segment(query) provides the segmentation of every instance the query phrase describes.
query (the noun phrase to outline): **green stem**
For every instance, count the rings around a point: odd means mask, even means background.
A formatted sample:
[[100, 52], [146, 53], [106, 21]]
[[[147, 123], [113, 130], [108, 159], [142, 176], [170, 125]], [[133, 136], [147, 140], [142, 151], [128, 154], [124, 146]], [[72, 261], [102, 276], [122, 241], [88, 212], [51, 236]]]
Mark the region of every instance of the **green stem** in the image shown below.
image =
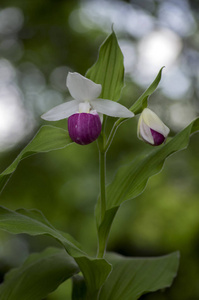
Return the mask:
[[[99, 139], [98, 144], [99, 150], [100, 180], [100, 223], [101, 225], [103, 221], [105, 216], [106, 210], [106, 154], [111, 144], [115, 134], [118, 128], [121, 124], [123, 122], [127, 119], [124, 118], [119, 118], [115, 123], [109, 135], [107, 142], [106, 141], [105, 132], [104, 127], [100, 138]], [[104, 237], [98, 235], [98, 253], [97, 257], [99, 258], [103, 258], [105, 254], [107, 241]]]
[[[100, 182], [100, 224], [102, 223], [105, 216], [106, 208], [106, 152], [104, 149], [105, 142], [106, 140], [105, 134], [103, 131], [98, 141], [99, 155], [99, 162]], [[97, 257], [99, 258], [103, 258], [105, 254], [105, 250], [106, 246], [103, 239], [98, 236], [98, 252]]]
[[100, 190], [101, 208], [101, 223], [103, 220], [105, 215], [106, 209], [106, 152], [100, 150]]
[[[105, 216], [106, 210], [106, 152], [100, 151], [100, 223], [101, 225]], [[99, 258], [103, 258], [105, 254], [106, 248], [106, 244], [103, 238], [98, 235], [98, 252], [97, 257]]]

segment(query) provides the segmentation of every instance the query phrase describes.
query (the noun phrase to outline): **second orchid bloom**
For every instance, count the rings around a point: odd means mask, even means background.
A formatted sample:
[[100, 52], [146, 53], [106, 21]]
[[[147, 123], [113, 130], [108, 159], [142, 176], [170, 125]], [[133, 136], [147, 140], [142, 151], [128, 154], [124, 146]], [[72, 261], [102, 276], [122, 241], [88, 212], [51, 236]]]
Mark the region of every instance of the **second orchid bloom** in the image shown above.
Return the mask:
[[138, 132], [138, 138], [144, 141], [149, 144], [156, 146], [157, 146], [165, 142], [170, 130], [160, 119], [154, 112], [147, 108], [145, 108], [142, 112], [139, 119], [138, 125], [138, 129], [137, 134]]
[[63, 119], [68, 118], [68, 126], [69, 134], [72, 140], [78, 144], [85, 145], [90, 143], [97, 139], [101, 131], [101, 122], [100, 117], [97, 113], [103, 114], [114, 117], [129, 118], [133, 117], [134, 115], [132, 112], [122, 105], [116, 102], [109, 100], [98, 98], [101, 93], [102, 88], [101, 84], [97, 84], [87, 78], [83, 76], [78, 73], [68, 73], [66, 84], [70, 93], [74, 100], [69, 101], [59, 105], [53, 108], [46, 113], [42, 115], [42, 119], [49, 121], [55, 121]]

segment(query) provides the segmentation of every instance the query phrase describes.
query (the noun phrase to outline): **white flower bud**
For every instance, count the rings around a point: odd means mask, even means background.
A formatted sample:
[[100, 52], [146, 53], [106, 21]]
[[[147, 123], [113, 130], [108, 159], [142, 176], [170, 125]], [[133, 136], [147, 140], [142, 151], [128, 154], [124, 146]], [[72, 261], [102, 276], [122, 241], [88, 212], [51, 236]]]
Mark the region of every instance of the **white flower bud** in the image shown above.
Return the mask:
[[144, 141], [149, 144], [156, 146], [157, 146], [163, 143], [166, 139], [170, 131], [170, 130], [160, 119], [154, 112], [147, 108], [145, 108], [142, 112], [139, 119], [138, 126], [137, 135], [138, 133], [138, 138]]

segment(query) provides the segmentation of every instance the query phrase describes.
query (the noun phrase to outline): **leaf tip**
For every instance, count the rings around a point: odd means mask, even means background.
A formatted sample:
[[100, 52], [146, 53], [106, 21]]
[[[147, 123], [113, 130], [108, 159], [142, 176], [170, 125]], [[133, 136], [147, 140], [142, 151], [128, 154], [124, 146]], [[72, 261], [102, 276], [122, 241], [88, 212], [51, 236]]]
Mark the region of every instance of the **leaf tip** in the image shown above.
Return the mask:
[[111, 28], [112, 33], [114, 33], [115, 35], [114, 28], [114, 23], [112, 23]]

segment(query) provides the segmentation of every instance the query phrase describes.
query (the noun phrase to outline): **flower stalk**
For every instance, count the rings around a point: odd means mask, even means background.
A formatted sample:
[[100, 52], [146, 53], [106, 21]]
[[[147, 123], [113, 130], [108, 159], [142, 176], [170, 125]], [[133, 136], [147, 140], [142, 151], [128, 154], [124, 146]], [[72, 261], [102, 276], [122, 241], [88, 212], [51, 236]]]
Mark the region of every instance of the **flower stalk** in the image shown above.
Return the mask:
[[[106, 155], [109, 148], [113, 140], [115, 134], [118, 128], [121, 124], [123, 122], [127, 119], [125, 118], [120, 118], [115, 122], [107, 140], [106, 141], [105, 132], [105, 122], [103, 122], [101, 135], [98, 139], [99, 157], [99, 163], [100, 183], [100, 223], [101, 225], [103, 221], [105, 216], [107, 203], [106, 205], [107, 198], [106, 195]], [[105, 254], [106, 250], [107, 238], [106, 241], [103, 237], [99, 236], [99, 231], [98, 233], [98, 252], [97, 257], [99, 258], [103, 258]]]
[[104, 151], [100, 151], [100, 159], [99, 157], [100, 163], [100, 190], [101, 208], [101, 214], [100, 219], [102, 223], [103, 220], [105, 215], [106, 209], [106, 152]]
[[[101, 225], [103, 221], [105, 216], [106, 210], [106, 155], [107, 151], [105, 149], [106, 140], [105, 131], [105, 122], [103, 122], [101, 135], [98, 139], [99, 159], [99, 167], [100, 195], [100, 223]], [[105, 254], [106, 248], [106, 242], [103, 238], [99, 236], [99, 231], [98, 234], [98, 250], [97, 257], [99, 258], [103, 258]]]

